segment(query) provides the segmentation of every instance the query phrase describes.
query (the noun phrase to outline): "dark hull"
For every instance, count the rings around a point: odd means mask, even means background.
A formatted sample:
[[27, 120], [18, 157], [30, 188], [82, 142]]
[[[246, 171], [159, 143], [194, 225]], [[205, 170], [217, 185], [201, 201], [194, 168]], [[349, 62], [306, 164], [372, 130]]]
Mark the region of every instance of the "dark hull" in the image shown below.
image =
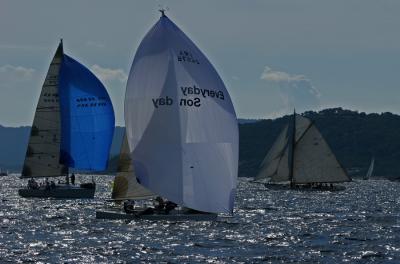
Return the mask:
[[269, 183], [265, 183], [264, 186], [269, 189], [276, 190], [289, 190], [308, 191], [342, 191], [346, 189], [344, 186], [340, 185], [335, 185], [331, 187], [329, 186], [317, 186], [319, 187], [314, 186], [304, 185], [296, 185], [292, 187], [288, 184], [279, 184]]
[[120, 220], [143, 220], [160, 221], [164, 220], [165, 221], [213, 221], [217, 220], [217, 214], [205, 213], [188, 214], [177, 211], [178, 212], [172, 212], [169, 214], [157, 214], [143, 215], [127, 214], [123, 212], [117, 211], [96, 211], [96, 219]]
[[68, 185], [63, 186], [58, 186], [55, 188], [48, 190], [42, 188], [40, 189], [30, 189], [26, 188], [17, 190], [21, 197], [31, 198], [29, 197], [36, 198], [47, 198], [70, 199], [90, 199], [94, 198], [95, 188], [83, 188], [78, 186]]

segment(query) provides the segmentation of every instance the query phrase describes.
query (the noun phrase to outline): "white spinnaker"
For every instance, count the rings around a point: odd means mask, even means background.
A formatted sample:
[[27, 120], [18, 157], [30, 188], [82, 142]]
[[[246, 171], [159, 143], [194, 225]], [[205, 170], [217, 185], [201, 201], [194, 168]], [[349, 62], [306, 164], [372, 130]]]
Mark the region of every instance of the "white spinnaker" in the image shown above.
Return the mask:
[[123, 200], [130, 199], [137, 200], [150, 198], [155, 196], [155, 195], [137, 182], [134, 170], [130, 156], [129, 145], [125, 134], [124, 136], [120, 154], [118, 166], [117, 173], [114, 181], [112, 193], [112, 199], [117, 200]]
[[262, 162], [260, 167], [260, 171], [259, 172], [255, 178], [255, 180], [260, 180], [268, 178], [272, 179], [273, 175], [277, 173], [279, 164], [281, 162], [288, 140], [287, 136], [288, 130], [288, 125], [286, 125], [279, 135], [268, 153]]
[[[157, 194], [186, 207], [209, 212], [232, 212], [237, 182], [238, 160], [238, 125], [232, 102], [222, 81], [210, 62], [188, 37], [171, 21], [164, 15], [145, 36], [136, 53], [129, 76], [125, 101], [125, 120], [129, 145], [136, 174], [142, 185]], [[190, 105], [195, 102], [200, 102], [198, 106]], [[193, 93], [189, 94], [189, 90], [183, 90], [191, 88]], [[165, 101], [154, 101], [163, 98]]]
[[296, 144], [294, 152], [293, 177], [293, 183], [313, 183], [317, 182], [328, 183], [342, 182], [351, 181], [339, 163], [328, 145], [314, 124], [305, 131], [305, 133]]
[[22, 178], [41, 177], [52, 177], [68, 174], [68, 168], [59, 163], [60, 145], [60, 109], [58, 91], [58, 76], [63, 53], [62, 48], [62, 44], [60, 44], [50, 65], [46, 78], [42, 87], [33, 122], [23, 169], [21, 176]]

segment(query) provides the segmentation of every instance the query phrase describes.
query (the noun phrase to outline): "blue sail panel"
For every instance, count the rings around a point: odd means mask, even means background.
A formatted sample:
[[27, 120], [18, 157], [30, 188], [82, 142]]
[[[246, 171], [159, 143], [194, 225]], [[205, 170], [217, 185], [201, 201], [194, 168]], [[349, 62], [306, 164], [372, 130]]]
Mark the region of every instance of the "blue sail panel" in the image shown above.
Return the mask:
[[108, 159], [114, 131], [115, 123], [114, 112], [110, 98], [104, 86], [96, 76], [80, 63], [68, 56], [64, 55], [60, 70], [59, 79], [59, 94], [61, 118], [61, 139], [60, 162], [72, 168], [87, 170], [97, 171], [106, 170], [108, 163]]

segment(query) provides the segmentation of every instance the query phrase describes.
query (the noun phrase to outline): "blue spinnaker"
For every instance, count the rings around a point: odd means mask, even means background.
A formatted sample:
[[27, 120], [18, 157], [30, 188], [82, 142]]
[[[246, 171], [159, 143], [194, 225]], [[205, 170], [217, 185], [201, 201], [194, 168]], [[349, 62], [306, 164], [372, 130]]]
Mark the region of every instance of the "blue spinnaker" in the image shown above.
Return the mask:
[[59, 96], [61, 112], [61, 147], [60, 162], [72, 168], [97, 171], [105, 170], [107, 168], [109, 153], [113, 136], [115, 124], [114, 112], [110, 98], [104, 86], [96, 76], [80, 63], [68, 56], [64, 54], [60, 70], [59, 79]]

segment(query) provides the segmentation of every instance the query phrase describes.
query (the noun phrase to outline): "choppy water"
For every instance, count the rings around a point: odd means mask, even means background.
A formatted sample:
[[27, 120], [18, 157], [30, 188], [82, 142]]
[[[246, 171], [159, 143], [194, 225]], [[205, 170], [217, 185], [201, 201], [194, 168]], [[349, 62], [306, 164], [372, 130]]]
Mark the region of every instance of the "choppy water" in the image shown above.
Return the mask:
[[18, 197], [17, 189], [25, 183], [16, 176], [1, 177], [0, 186], [0, 263], [24, 263], [28, 262], [49, 263], [100, 263], [169, 262], [173, 263], [192, 262], [265, 262], [282, 263], [293, 262], [312, 263], [321, 262], [325, 263], [354, 262], [400, 263], [400, 183], [385, 181], [357, 181], [346, 184], [347, 190], [339, 192], [305, 192], [285, 190], [268, 190], [262, 186], [251, 184], [245, 178], [240, 181], [234, 222], [150, 222], [144, 221], [134, 222], [95, 220], [95, 208], [102, 209], [109, 194], [109, 184], [113, 177], [105, 176], [98, 178], [98, 187], [95, 200], [64, 200], [26, 199]]

